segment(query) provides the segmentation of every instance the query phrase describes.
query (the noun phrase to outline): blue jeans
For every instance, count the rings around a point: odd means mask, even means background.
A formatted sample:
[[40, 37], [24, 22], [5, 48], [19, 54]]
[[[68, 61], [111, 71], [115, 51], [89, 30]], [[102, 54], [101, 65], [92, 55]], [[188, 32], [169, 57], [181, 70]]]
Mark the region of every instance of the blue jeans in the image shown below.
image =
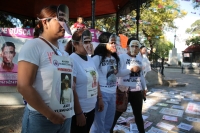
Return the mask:
[[70, 133], [71, 122], [71, 118], [66, 119], [64, 123], [65, 124], [54, 124], [44, 116], [37, 111], [33, 111], [29, 110], [27, 106], [26, 105], [24, 112], [22, 123], [22, 133]]
[[90, 133], [110, 133], [110, 129], [111, 129], [115, 114], [116, 106], [116, 96], [115, 92], [114, 94], [107, 93], [105, 92], [101, 92], [102, 94], [102, 98], [104, 105], [104, 110], [101, 112], [98, 111], [98, 107], [96, 103], [95, 114], [95, 116], [93, 124], [91, 128], [91, 129]]

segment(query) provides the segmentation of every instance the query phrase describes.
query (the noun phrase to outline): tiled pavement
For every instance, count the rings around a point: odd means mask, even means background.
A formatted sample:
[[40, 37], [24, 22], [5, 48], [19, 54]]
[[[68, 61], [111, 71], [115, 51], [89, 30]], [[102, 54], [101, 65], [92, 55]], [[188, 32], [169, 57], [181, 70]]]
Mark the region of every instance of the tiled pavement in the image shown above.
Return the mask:
[[[147, 97], [147, 99], [144, 103], [143, 108], [143, 115], [147, 116], [149, 117], [145, 120], [151, 122], [153, 123], [145, 130], [147, 132], [153, 127], [160, 129], [169, 133], [200, 133], [200, 122], [195, 122], [189, 121], [185, 118], [191, 117], [194, 118], [198, 118], [200, 121], [200, 75], [198, 74], [182, 74], [180, 69], [166, 68], [164, 72], [166, 78], [175, 79], [178, 81], [176, 82], [186, 83], [186, 87], [175, 87], [173, 88], [165, 86], [157, 86], [149, 87], [149, 93]], [[188, 124], [193, 126], [190, 131], [184, 130], [177, 127], [180, 123], [183, 123]], [[168, 129], [158, 127], [157, 124], [161, 122], [166, 123], [171, 125], [175, 127], [173, 129], [167, 130]], [[172, 117], [177, 117], [177, 121], [173, 121], [163, 120], [163, 115], [174, 116]], [[197, 105], [195, 109], [191, 111], [186, 111], [188, 106], [188, 102], [191, 105]], [[129, 111], [124, 113], [123, 116], [125, 118], [134, 116], [130, 113], [128, 112], [132, 109], [129, 109]], [[183, 106], [183, 109], [177, 109], [173, 110], [172, 107], [174, 105]], [[174, 104], [166, 102], [171, 100], [172, 101], [178, 100], [178, 103]], [[163, 114], [159, 112], [162, 110], [168, 110], [164, 113], [170, 113], [168, 114]], [[188, 109], [192, 109], [193, 106], [192, 106]], [[157, 108], [156, 110], [151, 108]], [[118, 131], [118, 133], [123, 133], [119, 131]], [[162, 103], [161, 105], [157, 104]], [[177, 116], [175, 115], [180, 115], [181, 116]], [[166, 105], [164, 106], [160, 106], [162, 105]], [[194, 111], [195, 110], [195, 112], [191, 112]]]

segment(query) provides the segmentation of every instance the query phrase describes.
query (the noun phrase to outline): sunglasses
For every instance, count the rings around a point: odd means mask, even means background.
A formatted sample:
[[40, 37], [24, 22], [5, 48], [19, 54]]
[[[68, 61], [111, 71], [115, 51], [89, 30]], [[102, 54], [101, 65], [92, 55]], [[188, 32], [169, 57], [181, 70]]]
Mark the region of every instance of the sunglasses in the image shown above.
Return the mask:
[[54, 19], [58, 21], [63, 22], [67, 24], [68, 24], [68, 21], [61, 17], [57, 18], [59, 17], [49, 17], [51, 18], [46, 18], [44, 19], [48, 21], [48, 22], [52, 19]]
[[16, 52], [12, 51], [6, 51], [2, 53], [6, 54], [14, 54]]
[[129, 46], [131, 47], [134, 48], [132, 47], [138, 48], [140, 46], [133, 45]]
[[116, 44], [116, 42], [110, 42], [110, 44]]

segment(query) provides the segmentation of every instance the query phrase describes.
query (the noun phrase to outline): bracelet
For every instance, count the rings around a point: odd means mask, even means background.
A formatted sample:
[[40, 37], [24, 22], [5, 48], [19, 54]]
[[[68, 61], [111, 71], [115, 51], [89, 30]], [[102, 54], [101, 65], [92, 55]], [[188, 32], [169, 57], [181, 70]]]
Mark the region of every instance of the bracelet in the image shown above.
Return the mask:
[[78, 116], [82, 114], [83, 114], [83, 110], [82, 112], [74, 115]]

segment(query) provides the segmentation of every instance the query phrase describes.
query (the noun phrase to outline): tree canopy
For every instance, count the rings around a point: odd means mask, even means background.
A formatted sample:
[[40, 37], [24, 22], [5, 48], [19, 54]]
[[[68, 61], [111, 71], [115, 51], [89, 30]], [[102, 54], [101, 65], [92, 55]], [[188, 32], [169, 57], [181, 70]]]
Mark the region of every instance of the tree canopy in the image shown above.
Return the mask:
[[196, 20], [195, 22], [191, 24], [191, 27], [186, 29], [186, 33], [191, 34], [189, 35], [194, 35], [186, 40], [186, 44], [187, 46], [192, 45], [200, 45], [200, 35], [199, 37], [200, 33], [200, 20]]
[[197, 20], [193, 23], [192, 23], [191, 27], [186, 29], [186, 33], [191, 34], [200, 34], [200, 20]]

